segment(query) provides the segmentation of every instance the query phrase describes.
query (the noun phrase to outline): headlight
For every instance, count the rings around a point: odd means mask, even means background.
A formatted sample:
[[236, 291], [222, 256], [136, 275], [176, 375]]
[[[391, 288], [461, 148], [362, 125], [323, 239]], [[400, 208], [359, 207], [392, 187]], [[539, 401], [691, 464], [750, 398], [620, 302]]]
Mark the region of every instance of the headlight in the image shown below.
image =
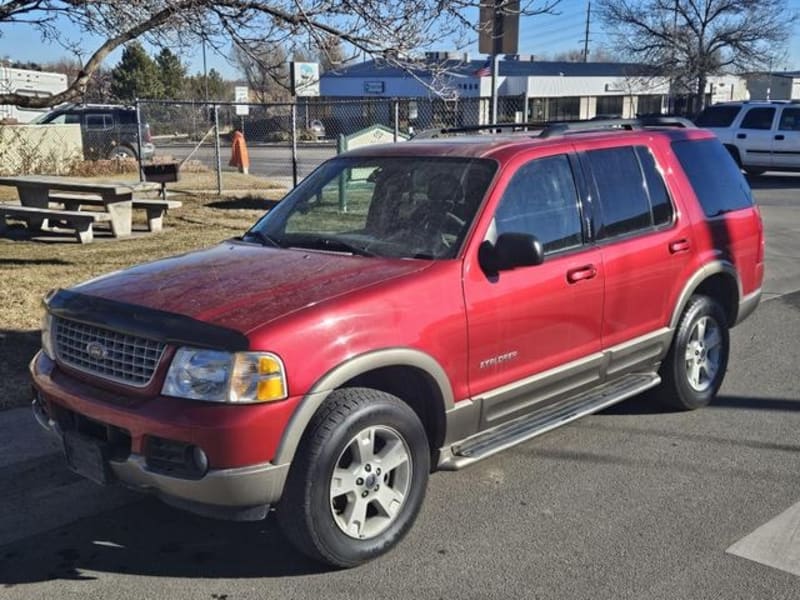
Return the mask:
[[236, 403], [254, 403], [281, 400], [287, 397], [286, 377], [281, 360], [272, 353], [245, 352], [233, 353], [211, 350], [183, 347], [178, 349], [171, 363], [162, 391], [164, 395], [215, 402]]
[[42, 319], [41, 328], [41, 342], [42, 348], [46, 356], [52, 360], [55, 360], [55, 353], [53, 343], [53, 317], [46, 309]]

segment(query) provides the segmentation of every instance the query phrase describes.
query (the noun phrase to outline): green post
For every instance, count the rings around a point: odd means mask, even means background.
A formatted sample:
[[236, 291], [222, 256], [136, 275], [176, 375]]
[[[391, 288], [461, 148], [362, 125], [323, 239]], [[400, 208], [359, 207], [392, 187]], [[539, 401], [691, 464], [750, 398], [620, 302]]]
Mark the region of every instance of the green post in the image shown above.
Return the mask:
[[[345, 187], [346, 183], [344, 173], [341, 173], [338, 178], [339, 210], [344, 213], [347, 213], [347, 206], [346, 191]], [[344, 134], [339, 134], [337, 140], [337, 154], [340, 154], [346, 151], [346, 143]]]

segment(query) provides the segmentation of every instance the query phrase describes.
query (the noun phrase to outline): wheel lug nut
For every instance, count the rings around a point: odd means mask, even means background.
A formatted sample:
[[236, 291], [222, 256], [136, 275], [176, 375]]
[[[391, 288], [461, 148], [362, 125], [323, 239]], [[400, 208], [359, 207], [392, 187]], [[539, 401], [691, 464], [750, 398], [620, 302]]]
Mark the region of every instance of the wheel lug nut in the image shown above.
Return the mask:
[[376, 475], [380, 476], [381, 474], [381, 470], [382, 469], [378, 468], [376, 470]]
[[378, 485], [377, 484], [373, 491], [377, 492], [378, 491], [379, 491], [380, 486]]
[[364, 479], [362, 478], [357, 478], [356, 480], [356, 484], [359, 485], [363, 485], [364, 481]]
[[366, 464], [364, 468], [364, 469], [366, 472], [370, 472], [371, 470], [371, 466], [370, 464]]
[[369, 492], [365, 490], [366, 491], [363, 491], [361, 495], [363, 498], [367, 497], [367, 496]]

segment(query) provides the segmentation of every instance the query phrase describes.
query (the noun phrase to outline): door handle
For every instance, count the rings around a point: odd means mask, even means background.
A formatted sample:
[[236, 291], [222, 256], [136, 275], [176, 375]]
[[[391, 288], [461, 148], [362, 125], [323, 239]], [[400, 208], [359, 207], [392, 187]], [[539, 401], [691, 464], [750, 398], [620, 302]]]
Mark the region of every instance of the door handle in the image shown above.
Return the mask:
[[740, 133], [736, 135], [737, 140], [738, 139], [746, 139], [746, 134], [742, 133]]
[[689, 251], [690, 247], [690, 243], [688, 239], [679, 239], [669, 243], [669, 253], [674, 254], [681, 253]]
[[597, 270], [595, 266], [591, 264], [569, 270], [566, 275], [567, 281], [570, 283], [576, 283], [580, 281], [594, 278], [597, 274]]
[[785, 136], [781, 134], [777, 134], [779, 135], [775, 135], [774, 139], [777, 140], [781, 141], [785, 139]]

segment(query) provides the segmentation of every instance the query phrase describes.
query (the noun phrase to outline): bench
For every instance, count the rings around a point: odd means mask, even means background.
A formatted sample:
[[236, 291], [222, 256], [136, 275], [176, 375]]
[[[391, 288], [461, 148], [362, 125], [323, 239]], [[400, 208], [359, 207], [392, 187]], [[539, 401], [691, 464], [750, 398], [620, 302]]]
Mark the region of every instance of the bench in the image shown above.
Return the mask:
[[[160, 232], [163, 228], [163, 216], [170, 209], [182, 207], [181, 201], [170, 200], [146, 199], [132, 198], [132, 209], [145, 209], [147, 214], [148, 232]], [[82, 206], [101, 206], [105, 203], [99, 195], [85, 194], [50, 193], [49, 198], [50, 202], [63, 204], [67, 210], [77, 211]]]
[[89, 243], [93, 241], [93, 223], [101, 221], [111, 221], [111, 214], [104, 212], [97, 212], [62, 210], [16, 205], [0, 204], [0, 234], [7, 229], [6, 217], [11, 217], [26, 221], [30, 229], [35, 230], [42, 229], [46, 220], [50, 225], [52, 221], [65, 222], [67, 228], [75, 229], [78, 240], [82, 243]]

